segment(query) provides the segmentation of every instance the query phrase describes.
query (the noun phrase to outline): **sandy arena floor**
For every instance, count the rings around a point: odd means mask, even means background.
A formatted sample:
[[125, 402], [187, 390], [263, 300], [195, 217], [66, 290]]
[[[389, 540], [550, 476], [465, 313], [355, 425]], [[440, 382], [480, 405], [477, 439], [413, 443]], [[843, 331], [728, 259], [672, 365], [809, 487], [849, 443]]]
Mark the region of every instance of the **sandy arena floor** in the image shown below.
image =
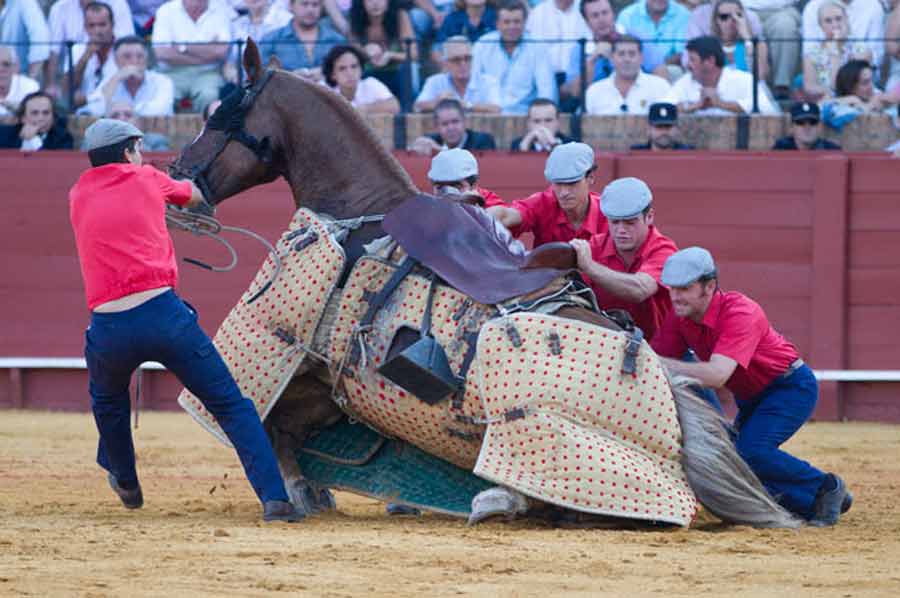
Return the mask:
[[807, 426], [788, 446], [794, 452], [844, 476], [857, 497], [854, 507], [837, 528], [764, 531], [705, 522], [692, 529], [660, 532], [554, 529], [535, 524], [490, 524], [469, 530], [461, 521], [443, 517], [388, 518], [379, 502], [339, 493], [338, 512], [293, 524], [261, 524], [259, 508], [232, 452], [224, 448], [182, 413], [143, 413], [136, 440], [145, 499], [145, 508], [131, 513], [120, 506], [93, 460], [96, 434], [90, 415], [0, 411], [0, 596], [230, 596], [298, 595], [321, 596], [597, 596], [812, 596], [900, 596], [900, 428], [868, 424], [823, 424]]

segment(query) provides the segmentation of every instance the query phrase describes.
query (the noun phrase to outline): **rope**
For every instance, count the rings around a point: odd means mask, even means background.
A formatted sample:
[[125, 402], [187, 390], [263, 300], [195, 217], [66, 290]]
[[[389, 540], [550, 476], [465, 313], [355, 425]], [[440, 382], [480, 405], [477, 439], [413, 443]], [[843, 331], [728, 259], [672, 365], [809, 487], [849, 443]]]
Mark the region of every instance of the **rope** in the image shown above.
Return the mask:
[[173, 206], [167, 206], [166, 221], [168, 226], [176, 230], [210, 238], [222, 244], [228, 251], [231, 257], [230, 263], [224, 266], [214, 266], [193, 258], [185, 257], [184, 261], [211, 271], [220, 272], [226, 272], [231, 270], [238, 264], [238, 256], [236, 251], [233, 247], [220, 233], [225, 232], [234, 232], [248, 236], [262, 243], [268, 250], [274, 264], [274, 272], [270, 278], [246, 303], [252, 303], [268, 290], [281, 273], [282, 263], [277, 251], [268, 240], [254, 232], [241, 227], [223, 225], [213, 217]]

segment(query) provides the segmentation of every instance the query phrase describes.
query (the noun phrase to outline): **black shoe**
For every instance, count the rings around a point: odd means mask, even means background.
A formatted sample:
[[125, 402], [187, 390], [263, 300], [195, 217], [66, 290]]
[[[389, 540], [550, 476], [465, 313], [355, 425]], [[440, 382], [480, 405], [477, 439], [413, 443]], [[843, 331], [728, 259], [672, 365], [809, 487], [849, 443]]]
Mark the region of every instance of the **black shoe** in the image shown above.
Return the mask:
[[844, 482], [839, 476], [831, 474], [835, 481], [835, 486], [832, 490], [821, 491], [817, 496], [814, 506], [814, 515], [810, 522], [811, 525], [819, 527], [833, 526], [837, 523], [840, 517], [842, 508], [848, 495], [848, 492]]
[[408, 505], [397, 503], [388, 503], [386, 506], [386, 511], [388, 515], [397, 516], [420, 516], [421, 512], [419, 509]]
[[137, 509], [142, 507], [143, 503], [143, 497], [139, 483], [136, 488], [128, 490], [119, 486], [117, 479], [112, 473], [108, 473], [108, 481], [111, 487], [119, 497], [125, 507], [129, 509]]
[[264, 507], [263, 520], [267, 522], [275, 521], [296, 522], [301, 521], [306, 516], [295, 509], [293, 504], [287, 501], [273, 500], [264, 502]]

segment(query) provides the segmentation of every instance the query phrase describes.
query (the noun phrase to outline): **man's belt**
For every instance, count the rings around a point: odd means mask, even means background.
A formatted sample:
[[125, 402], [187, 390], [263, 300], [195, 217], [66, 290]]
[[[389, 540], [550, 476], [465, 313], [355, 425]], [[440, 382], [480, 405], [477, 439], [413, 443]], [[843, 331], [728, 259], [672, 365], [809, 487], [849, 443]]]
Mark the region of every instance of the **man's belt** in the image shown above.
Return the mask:
[[786, 379], [790, 377], [794, 372], [800, 368], [805, 365], [805, 363], [802, 358], [798, 358], [790, 364], [784, 373], [779, 376], [779, 379]]

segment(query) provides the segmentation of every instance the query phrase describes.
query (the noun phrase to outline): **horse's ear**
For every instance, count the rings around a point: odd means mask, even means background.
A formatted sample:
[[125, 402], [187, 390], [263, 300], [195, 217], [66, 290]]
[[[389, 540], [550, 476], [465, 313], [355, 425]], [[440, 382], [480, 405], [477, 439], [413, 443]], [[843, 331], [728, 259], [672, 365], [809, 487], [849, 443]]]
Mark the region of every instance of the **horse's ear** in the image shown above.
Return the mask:
[[283, 67], [282, 63], [276, 53], [272, 53], [270, 56], [268, 61], [266, 65], [266, 69], [282, 69]]
[[255, 84], [262, 75], [263, 67], [261, 63], [261, 56], [257, 45], [252, 37], [248, 37], [246, 43], [243, 56], [243, 60], [244, 72], [246, 73], [249, 84]]

